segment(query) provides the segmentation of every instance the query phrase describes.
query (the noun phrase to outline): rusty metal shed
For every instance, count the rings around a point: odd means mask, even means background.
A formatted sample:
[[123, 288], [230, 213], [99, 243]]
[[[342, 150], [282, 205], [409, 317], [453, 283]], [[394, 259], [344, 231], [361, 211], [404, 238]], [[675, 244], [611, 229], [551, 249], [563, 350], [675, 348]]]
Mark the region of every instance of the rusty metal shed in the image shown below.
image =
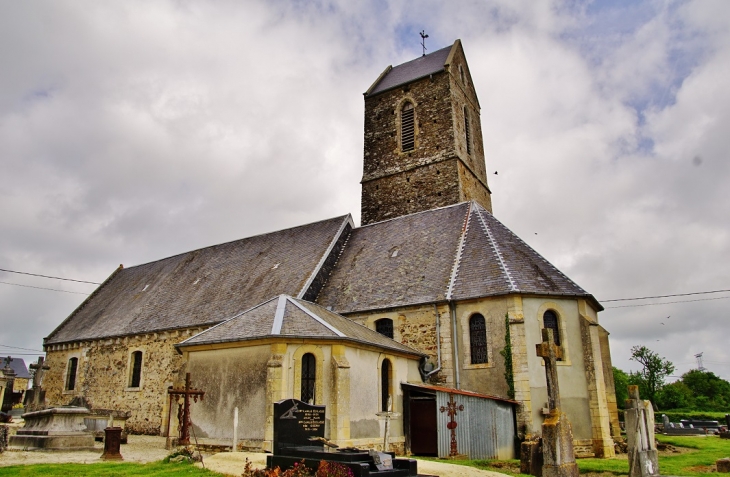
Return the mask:
[[[516, 457], [516, 423], [514, 409], [518, 402], [502, 398], [461, 390], [436, 386], [401, 383], [404, 393], [404, 430], [406, 438], [406, 450], [414, 455], [428, 455], [447, 458], [451, 455], [465, 455], [472, 459], [512, 459]], [[449, 411], [449, 407], [456, 409], [452, 420]]]

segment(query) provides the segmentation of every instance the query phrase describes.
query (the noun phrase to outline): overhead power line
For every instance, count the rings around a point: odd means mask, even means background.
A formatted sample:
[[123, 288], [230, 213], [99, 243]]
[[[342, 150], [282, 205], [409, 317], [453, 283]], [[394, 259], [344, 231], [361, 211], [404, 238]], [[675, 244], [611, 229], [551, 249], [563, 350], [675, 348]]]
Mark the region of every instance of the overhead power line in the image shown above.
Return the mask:
[[720, 293], [726, 292], [730, 292], [730, 289], [725, 289], [723, 290], [719, 290], [696, 292], [679, 294], [675, 294], [654, 296], [639, 297], [629, 298], [624, 298], [605, 300], [600, 301], [604, 303], [608, 302], [625, 301], [629, 301], [651, 299], [664, 298], [685, 296], [698, 295]]
[[40, 352], [43, 353], [44, 351], [33, 349], [19, 347], [8, 345], [0, 344], [0, 347], [5, 348], [10, 348], [28, 351]]
[[53, 291], [60, 292], [70, 293], [75, 294], [80, 294], [88, 296], [89, 294], [90, 293], [77, 292], [57, 289], [33, 286], [13, 283], [7, 282], [0, 282], [0, 284], [10, 285], [22, 287]]
[[683, 303], [693, 302], [708, 301], [727, 299], [730, 299], [730, 295], [726, 297], [708, 298], [702, 299], [688, 300], [672, 301], [668, 302], [650, 303], [640, 304], [624, 305], [609, 307], [605, 307], [605, 309], [610, 309], [630, 307], [635, 307], [650, 306], [670, 304]]
[[91, 284], [100, 285], [100, 282], [96, 282], [66, 278], [52, 276], [32, 273], [26, 272], [17, 271], [5, 269], [0, 268], [0, 271], [11, 273], [26, 275], [39, 277], [59, 280], [70, 281], [74, 282]]

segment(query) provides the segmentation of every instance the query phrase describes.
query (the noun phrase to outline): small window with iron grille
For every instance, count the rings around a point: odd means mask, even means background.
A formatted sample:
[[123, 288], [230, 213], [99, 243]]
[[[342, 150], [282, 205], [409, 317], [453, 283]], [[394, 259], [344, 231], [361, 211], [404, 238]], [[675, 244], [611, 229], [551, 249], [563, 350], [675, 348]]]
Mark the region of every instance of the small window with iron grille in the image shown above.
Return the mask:
[[142, 351], [133, 351], [131, 358], [131, 370], [129, 382], [129, 387], [134, 388], [140, 388], [142, 367], [143, 355]]
[[393, 339], [394, 335], [393, 328], [393, 321], [387, 318], [383, 318], [376, 321], [375, 322], [376, 331], [381, 334], [389, 338]]
[[307, 353], [302, 357], [301, 380], [301, 401], [312, 404], [315, 404], [316, 374], [316, 359], [313, 353]]
[[78, 363], [78, 358], [74, 357], [69, 359], [67, 371], [66, 384], [66, 391], [72, 391], [75, 389], [75, 385], [77, 373]]
[[469, 320], [470, 342], [471, 360], [471, 364], [483, 364], [488, 362], [488, 357], [487, 342], [485, 318], [480, 314], [473, 314]]
[[410, 102], [406, 102], [401, 109], [401, 151], [406, 152], [414, 150], [415, 142], [414, 105]]

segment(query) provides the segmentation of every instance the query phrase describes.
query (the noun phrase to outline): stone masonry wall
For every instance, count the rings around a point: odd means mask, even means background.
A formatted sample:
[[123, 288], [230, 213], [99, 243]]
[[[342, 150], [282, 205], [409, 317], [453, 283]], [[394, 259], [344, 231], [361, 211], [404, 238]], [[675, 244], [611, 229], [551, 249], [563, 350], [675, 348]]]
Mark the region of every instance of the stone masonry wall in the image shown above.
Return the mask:
[[[61, 345], [48, 346], [46, 362], [51, 368], [44, 376], [47, 404], [54, 406], [67, 404], [76, 396], [83, 396], [94, 409], [106, 409], [132, 412], [131, 418], [126, 421], [126, 428], [129, 433], [158, 435], [164, 430], [167, 396], [167, 387], [176, 382], [183, 363], [182, 356], [176, 352], [173, 345], [202, 330], [203, 328], [147, 334], [130, 337], [116, 338]], [[136, 388], [130, 388], [131, 353], [138, 350], [143, 352], [143, 363], [140, 386]], [[68, 360], [74, 357], [79, 358], [75, 389], [71, 391], [65, 391]]]
[[[492, 211], [487, 183], [478, 104], [463, 53], [459, 48], [448, 71], [436, 73], [428, 77], [365, 99], [364, 173], [362, 183], [362, 221], [363, 225], [473, 199]], [[401, 152], [400, 123], [401, 108], [407, 100], [414, 104], [415, 147], [413, 151]], [[467, 155], [464, 115], [465, 105], [469, 114], [472, 149], [472, 153]], [[460, 64], [462, 71], [454, 75]]]

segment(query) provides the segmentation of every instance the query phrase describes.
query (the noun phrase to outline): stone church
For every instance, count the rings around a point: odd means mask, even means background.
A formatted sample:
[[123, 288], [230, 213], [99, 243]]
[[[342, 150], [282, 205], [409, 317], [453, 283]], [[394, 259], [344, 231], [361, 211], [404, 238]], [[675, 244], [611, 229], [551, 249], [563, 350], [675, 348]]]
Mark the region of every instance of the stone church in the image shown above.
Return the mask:
[[551, 327], [564, 356], [558, 368], [562, 403], [572, 425], [578, 452], [600, 456], [613, 456], [613, 437], [619, 430], [607, 331], [598, 323], [599, 302], [494, 218], [487, 178], [478, 100], [460, 40], [452, 45], [395, 67], [388, 66], [365, 93], [364, 152], [362, 187], [362, 225], [357, 227], [349, 215], [225, 243], [126, 268], [120, 266], [43, 341], [50, 369], [43, 381], [51, 404], [67, 404], [74, 397], [84, 397], [93, 407], [131, 412], [126, 428], [133, 433], [164, 434], [175, 403], [169, 403], [168, 386], [180, 384], [189, 371], [195, 387], [207, 391], [204, 400], [192, 407], [197, 437], [231, 438], [233, 408], [242, 409], [239, 436], [247, 445], [271, 448], [273, 402], [292, 397], [327, 406], [326, 436], [339, 444], [369, 446], [382, 442], [383, 422], [376, 414], [392, 410], [391, 443], [399, 452], [412, 452], [408, 429], [421, 418], [404, 402], [404, 391], [450, 390], [497, 400], [514, 406], [514, 429], [519, 439], [540, 432], [547, 400], [544, 368], [535, 351], [543, 327]]

